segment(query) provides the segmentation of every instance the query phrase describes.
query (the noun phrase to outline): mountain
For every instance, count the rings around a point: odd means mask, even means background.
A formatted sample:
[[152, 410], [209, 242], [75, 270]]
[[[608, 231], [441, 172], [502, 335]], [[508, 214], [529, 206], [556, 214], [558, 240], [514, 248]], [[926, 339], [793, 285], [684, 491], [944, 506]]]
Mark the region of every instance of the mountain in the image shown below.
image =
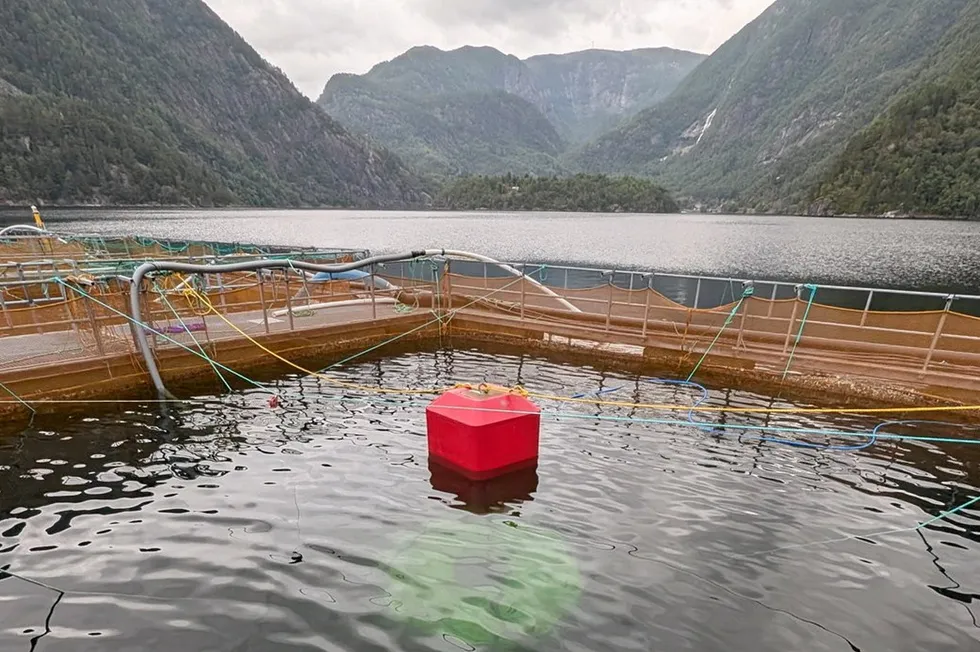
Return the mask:
[[667, 48], [652, 48], [627, 51], [590, 50], [560, 55], [551, 54], [535, 56], [525, 60], [541, 99], [538, 105], [558, 127], [563, 136], [573, 143], [585, 142], [621, 121], [665, 99], [678, 85], [705, 57], [701, 54]]
[[338, 74], [331, 78], [317, 102], [325, 111], [347, 127], [389, 148], [434, 175], [526, 173], [551, 174], [564, 171], [558, 157], [570, 142], [578, 142], [667, 95], [704, 56], [668, 49], [613, 52], [595, 50], [565, 55], [545, 55], [524, 61], [489, 47], [465, 47], [449, 52], [423, 45], [376, 66], [365, 75]]
[[826, 179], [813, 193], [811, 208], [814, 212], [880, 214], [893, 211], [905, 214], [954, 216], [980, 218], [980, 82], [977, 76], [980, 64], [980, 4], [974, 3], [964, 11], [956, 25], [942, 42], [938, 53], [920, 73], [915, 83], [881, 116], [851, 140]]
[[295, 205], [396, 205], [422, 200], [421, 181], [392, 154], [367, 145], [322, 112], [199, 0], [4, 0], [0, 5], [0, 202], [125, 203]]
[[570, 165], [583, 171], [644, 174], [661, 180], [674, 190], [698, 201], [714, 204], [730, 202], [739, 207], [758, 210], [799, 210], [812, 196], [812, 190], [824, 180], [852, 138], [875, 120], [939, 53], [939, 44], [958, 24], [965, 10], [975, 8], [973, 0], [779, 0], [721, 47], [688, 76], [668, 98], [570, 155]]

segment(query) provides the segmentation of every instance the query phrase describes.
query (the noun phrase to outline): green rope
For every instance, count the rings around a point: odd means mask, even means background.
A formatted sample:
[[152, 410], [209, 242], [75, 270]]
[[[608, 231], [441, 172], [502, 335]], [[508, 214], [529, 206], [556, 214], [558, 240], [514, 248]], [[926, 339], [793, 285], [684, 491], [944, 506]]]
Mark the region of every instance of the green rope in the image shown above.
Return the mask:
[[220, 371], [213, 360], [206, 354], [205, 350], [171, 303], [167, 298], [165, 293], [154, 280], [153, 286], [169, 309], [170, 309], [181, 326], [188, 334], [201, 353], [204, 354], [206, 359], [222, 383], [229, 392], [233, 392], [232, 388]]
[[795, 355], [798, 345], [801, 340], [806, 322], [810, 311], [812, 307], [817, 289], [816, 285], [809, 284], [804, 287], [811, 291], [809, 300], [805, 311], [795, 340], [782, 376], [782, 381], [786, 378]]
[[688, 377], [686, 382], [690, 382], [694, 377], [727, 327], [733, 322], [738, 311], [743, 304], [745, 300], [754, 294], [754, 286], [749, 286], [744, 289], [742, 296], [730, 312], [723, 325]]
[[36, 414], [36, 410], [26, 401], [19, 396], [12, 390], [2, 383], [0, 383], [0, 387], [14, 398], [18, 402], [30, 410], [32, 414]]
[[63, 281], [60, 277], [54, 277], [54, 281], [78, 293], [126, 320], [136, 326], [152, 332], [182, 349], [196, 356], [211, 362], [222, 369], [262, 390], [269, 391], [267, 387], [256, 381], [217, 361], [212, 360], [207, 356], [165, 334], [155, 330], [149, 325], [136, 319], [108, 304], [103, 302], [80, 288]]
[[[356, 353], [319, 370], [319, 374], [325, 372], [345, 364], [412, 334], [422, 330], [437, 323], [443, 323], [443, 318], [432, 311], [434, 318], [410, 330], [394, 336], [378, 344], [358, 353]], [[450, 313], [453, 315], [475, 304], [489, 296], [489, 294], [473, 300], [457, 309], [450, 310]], [[501, 291], [522, 280], [524, 276], [521, 277], [510, 283], [490, 293], [491, 294]]]

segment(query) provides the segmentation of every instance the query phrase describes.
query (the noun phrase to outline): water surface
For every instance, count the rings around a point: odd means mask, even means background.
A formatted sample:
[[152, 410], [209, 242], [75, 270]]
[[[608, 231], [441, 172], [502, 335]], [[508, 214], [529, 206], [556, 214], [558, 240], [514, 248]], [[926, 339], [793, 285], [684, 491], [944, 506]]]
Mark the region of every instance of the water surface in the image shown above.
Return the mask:
[[[465, 249], [516, 262], [565, 262], [594, 266], [777, 280], [980, 293], [980, 223], [960, 221], [886, 220], [765, 216], [576, 214], [568, 213], [485, 213], [259, 210], [90, 210], [46, 210], [46, 220], [56, 228], [115, 235], [136, 234], [178, 239], [202, 239], [288, 245], [365, 248], [380, 252], [425, 248]], [[9, 223], [29, 221], [29, 215], [7, 211], [0, 215], [0, 221]]]
[[[345, 393], [323, 381], [292, 376], [277, 382], [284, 407], [273, 411], [260, 390], [200, 397], [172, 410], [166, 419], [152, 405], [118, 405], [67, 418], [41, 418], [0, 438], [0, 565], [50, 588], [0, 574], [0, 649], [50, 652], [210, 650], [557, 650], [833, 651], [980, 650], [975, 601], [980, 593], [980, 510], [968, 510], [916, 532], [915, 525], [975, 496], [980, 480], [975, 447], [883, 442], [862, 452], [804, 450], [682, 426], [628, 420], [667, 416], [594, 405], [544, 406], [566, 414], [543, 419], [540, 465], [535, 476], [489, 490], [448, 485], [429, 471], [425, 450], [424, 397]], [[371, 385], [414, 387], [487, 381], [565, 394], [622, 388], [610, 397], [648, 402], [689, 402], [693, 393], [591, 368], [572, 367], [529, 356], [444, 350], [349, 365], [338, 377]], [[871, 422], [779, 416], [768, 419], [727, 413], [702, 418], [814, 427], [867, 427]], [[770, 398], [720, 389], [711, 403], [733, 407], [786, 405]], [[891, 535], [819, 542], [895, 530]]]

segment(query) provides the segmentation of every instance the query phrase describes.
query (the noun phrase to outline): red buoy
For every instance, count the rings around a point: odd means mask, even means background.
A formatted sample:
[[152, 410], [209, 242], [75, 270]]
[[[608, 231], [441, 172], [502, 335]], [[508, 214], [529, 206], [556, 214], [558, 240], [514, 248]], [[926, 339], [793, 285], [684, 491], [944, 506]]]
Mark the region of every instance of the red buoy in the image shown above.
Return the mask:
[[540, 421], [540, 409], [526, 397], [506, 392], [484, 392], [465, 389], [456, 389], [443, 394], [431, 403], [426, 410], [428, 449], [431, 458], [473, 480], [483, 480], [536, 465], [538, 456]]

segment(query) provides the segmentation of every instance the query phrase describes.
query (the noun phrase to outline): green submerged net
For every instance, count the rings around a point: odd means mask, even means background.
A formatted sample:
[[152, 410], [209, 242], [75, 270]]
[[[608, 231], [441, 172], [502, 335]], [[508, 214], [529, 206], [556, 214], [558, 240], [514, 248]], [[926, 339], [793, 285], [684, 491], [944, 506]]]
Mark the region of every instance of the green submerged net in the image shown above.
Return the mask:
[[422, 635], [448, 635], [477, 648], [504, 649], [548, 635], [581, 595], [581, 578], [576, 560], [557, 534], [545, 529], [512, 521], [481, 519], [429, 523], [421, 533], [403, 543], [388, 565], [392, 583], [388, 590], [391, 596], [390, 607], [398, 617]]

